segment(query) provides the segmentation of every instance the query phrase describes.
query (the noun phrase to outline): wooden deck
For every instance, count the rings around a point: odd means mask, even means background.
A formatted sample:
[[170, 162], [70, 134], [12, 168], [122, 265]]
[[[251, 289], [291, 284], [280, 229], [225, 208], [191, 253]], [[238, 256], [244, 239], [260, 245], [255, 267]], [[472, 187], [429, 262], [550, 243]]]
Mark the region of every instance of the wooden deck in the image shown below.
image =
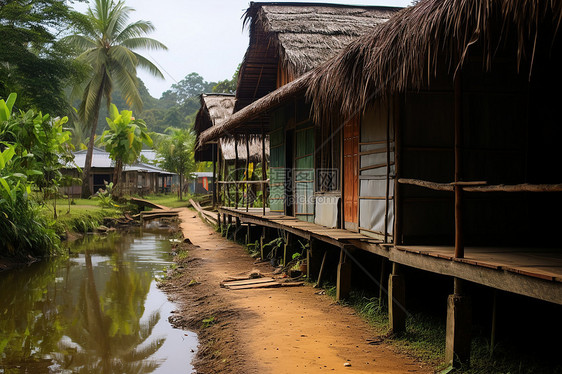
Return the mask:
[[340, 229], [332, 229], [312, 223], [300, 221], [292, 217], [267, 212], [264, 216], [261, 208], [250, 209], [247, 213], [245, 209], [219, 208], [219, 213], [238, 217], [242, 223], [249, 223], [284, 230], [306, 239], [314, 238], [344, 249], [355, 247], [387, 258], [391, 261], [430, 272], [456, 277], [487, 286], [555, 303], [562, 305], [562, 249], [512, 248], [484, 247], [465, 247], [465, 257], [461, 259], [454, 258], [454, 246], [397, 246], [385, 244], [370, 237], [358, 233]]

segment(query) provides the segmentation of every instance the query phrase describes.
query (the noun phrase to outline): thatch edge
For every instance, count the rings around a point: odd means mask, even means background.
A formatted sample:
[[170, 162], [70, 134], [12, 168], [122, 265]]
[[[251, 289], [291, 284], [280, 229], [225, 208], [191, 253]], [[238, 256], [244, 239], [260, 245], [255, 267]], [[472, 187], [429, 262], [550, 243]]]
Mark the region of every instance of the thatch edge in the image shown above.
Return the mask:
[[[478, 40], [484, 47], [484, 69], [489, 71], [497, 42], [491, 34], [490, 15], [498, 11], [516, 28], [518, 47], [517, 56], [519, 64], [524, 57], [527, 40], [535, 40], [536, 34], [532, 34], [533, 25], [538, 25], [548, 11], [553, 13], [557, 31], [562, 20], [562, 2], [553, 0], [422, 0], [415, 5], [399, 11], [388, 21], [348, 45], [339, 55], [312, 71], [306, 95], [311, 102], [316, 122], [337, 115], [332, 108], [337, 108], [337, 114], [343, 118], [349, 118], [375, 98], [390, 94], [403, 92], [407, 89], [420, 89], [425, 79], [435, 74], [438, 54], [444, 51], [450, 51], [446, 62], [454, 72], [463, 65], [470, 47]], [[510, 26], [504, 23], [500, 40]]]

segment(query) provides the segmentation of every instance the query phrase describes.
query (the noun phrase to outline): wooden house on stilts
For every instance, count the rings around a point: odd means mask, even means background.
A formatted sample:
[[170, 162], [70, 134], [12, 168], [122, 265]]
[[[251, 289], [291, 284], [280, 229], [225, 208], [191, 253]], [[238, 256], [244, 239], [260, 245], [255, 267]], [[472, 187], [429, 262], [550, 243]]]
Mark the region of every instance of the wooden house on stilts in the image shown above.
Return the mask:
[[[450, 277], [452, 293], [447, 300], [446, 360], [455, 366], [469, 361], [471, 301], [465, 290], [468, 282], [562, 305], [562, 249], [556, 235], [561, 220], [554, 218], [562, 207], [562, 162], [558, 142], [562, 135], [557, 105], [561, 97], [552, 89], [562, 83], [562, 36], [558, 28], [562, 20], [561, 4], [536, 0], [422, 0], [404, 10], [381, 8], [325, 7], [357, 18], [357, 13], [377, 15], [363, 19], [369, 28], [347, 39], [335, 57], [323, 62], [305, 42], [313, 37], [299, 39], [297, 59], [284, 43], [292, 38], [277, 27], [270, 7], [283, 10], [283, 5], [252, 4], [249, 10], [250, 44], [241, 72], [235, 113], [220, 126], [204, 131], [199, 138], [200, 146], [233, 133], [268, 133], [271, 142], [269, 211], [256, 212], [220, 207], [223, 218], [236, 217], [237, 222], [283, 230], [286, 234], [309, 240], [308, 255], [309, 277], [321, 277], [327, 246], [338, 248], [337, 281], [338, 297], [345, 297], [350, 287], [353, 268], [365, 270], [355, 253], [371, 253], [392, 265], [387, 284], [390, 322], [393, 331], [405, 330], [405, 282], [401, 270], [402, 266]], [[324, 26], [324, 35], [335, 29], [327, 22], [307, 22], [312, 28]], [[289, 18], [295, 18], [313, 5], [307, 4]], [[381, 265], [380, 276], [381, 284], [385, 273]]]
[[[232, 206], [237, 207], [245, 202], [247, 206], [259, 204], [265, 206], [263, 193], [265, 182], [259, 182], [267, 178], [263, 171], [266, 170], [269, 156], [269, 142], [268, 137], [261, 134], [246, 133], [242, 135], [226, 136], [202, 146], [195, 151], [195, 161], [213, 161], [213, 179], [214, 183], [213, 198], [213, 206], [220, 200], [222, 206]], [[197, 142], [202, 132], [214, 127], [222, 127], [223, 123], [230, 119], [234, 110], [235, 98], [233, 94], [214, 93], [216, 94], [200, 94], [201, 107], [196, 116], [194, 127]], [[242, 178], [246, 180], [244, 187], [237, 181]], [[218, 181], [216, 176], [221, 176]]]

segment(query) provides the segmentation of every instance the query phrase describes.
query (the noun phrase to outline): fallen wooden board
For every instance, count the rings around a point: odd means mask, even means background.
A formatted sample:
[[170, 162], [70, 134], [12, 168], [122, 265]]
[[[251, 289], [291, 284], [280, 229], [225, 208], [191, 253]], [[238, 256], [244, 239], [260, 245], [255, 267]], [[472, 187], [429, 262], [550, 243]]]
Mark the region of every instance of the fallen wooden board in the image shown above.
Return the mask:
[[225, 281], [221, 282], [221, 286], [224, 287], [237, 286], [255, 284], [265, 283], [275, 281], [275, 279], [271, 278], [261, 278], [247, 279], [248, 278], [240, 280]]
[[275, 281], [271, 282], [258, 284], [237, 286], [225, 287], [232, 290], [252, 289], [263, 288], [271, 288], [286, 287], [301, 286], [305, 283], [303, 282], [291, 282], [283, 283]]

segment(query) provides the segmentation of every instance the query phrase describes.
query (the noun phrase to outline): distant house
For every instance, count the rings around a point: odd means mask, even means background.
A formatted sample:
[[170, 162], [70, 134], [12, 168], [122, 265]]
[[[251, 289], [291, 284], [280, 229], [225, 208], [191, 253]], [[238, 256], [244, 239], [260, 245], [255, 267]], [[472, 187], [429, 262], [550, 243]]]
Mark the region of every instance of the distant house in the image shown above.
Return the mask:
[[213, 192], [214, 188], [214, 179], [213, 172], [195, 172], [191, 173], [192, 179], [187, 185], [188, 192], [192, 194], [209, 194]]
[[[149, 193], [162, 192], [160, 193], [170, 192], [173, 180], [172, 179], [175, 175], [156, 166], [140, 162], [130, 165], [125, 165], [123, 169], [123, 174], [120, 181], [122, 184], [122, 190], [124, 194], [138, 194], [143, 195]], [[112, 182], [114, 171], [114, 161], [109, 157], [109, 153], [99, 148], [94, 148], [92, 158], [92, 165], [90, 177], [91, 195], [95, 194], [100, 189], [104, 189], [106, 183]], [[82, 169], [85, 167], [86, 150], [74, 152], [75, 160], [75, 165]], [[72, 186], [63, 188], [63, 193], [73, 196], [80, 196], [81, 192], [81, 185], [74, 185]], [[71, 166], [66, 172], [76, 177], [80, 177], [81, 175], [76, 168]]]

